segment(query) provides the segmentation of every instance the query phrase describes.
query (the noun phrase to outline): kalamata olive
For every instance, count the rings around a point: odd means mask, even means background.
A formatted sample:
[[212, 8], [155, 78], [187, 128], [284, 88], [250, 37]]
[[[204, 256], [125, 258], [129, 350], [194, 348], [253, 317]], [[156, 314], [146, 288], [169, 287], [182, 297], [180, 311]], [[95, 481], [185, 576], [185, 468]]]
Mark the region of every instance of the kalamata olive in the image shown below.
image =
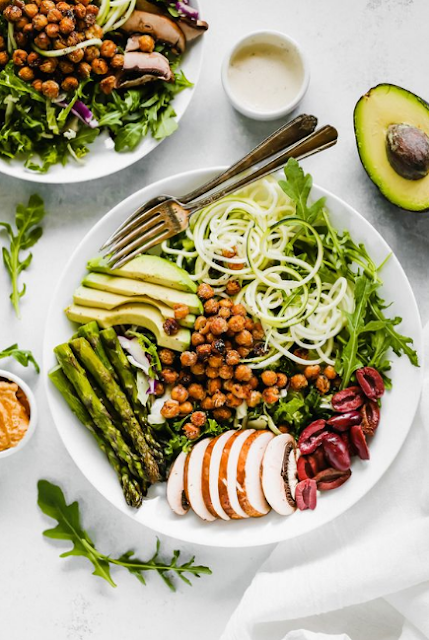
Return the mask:
[[378, 399], [384, 394], [385, 388], [383, 380], [378, 371], [372, 367], [364, 367], [356, 371], [356, 378], [362, 390], [367, 397], [372, 400]]
[[350, 431], [347, 431], [340, 434], [342, 439], [345, 444], [350, 457], [357, 455], [357, 452], [355, 447], [351, 439], [350, 435]]
[[298, 509], [303, 510], [309, 509], [314, 510], [316, 506], [317, 502], [317, 487], [316, 482], [312, 479], [305, 479], [297, 484], [295, 498]]
[[300, 481], [313, 477], [318, 472], [314, 468], [307, 456], [301, 455], [298, 460], [297, 465], [297, 474]]
[[334, 394], [332, 398], [332, 406], [335, 412], [344, 413], [356, 410], [364, 404], [364, 396], [360, 387], [356, 386], [351, 386]]
[[326, 424], [326, 420], [320, 419], [313, 422], [304, 429], [300, 435], [298, 441], [298, 446], [302, 454], [305, 455], [312, 453], [321, 445]]
[[323, 491], [335, 489], [345, 483], [350, 477], [352, 473], [350, 469], [343, 471], [331, 468], [327, 468], [318, 473], [313, 479], [316, 483], [318, 490]]
[[329, 465], [327, 461], [322, 447], [319, 447], [311, 454], [307, 456], [311, 463], [313, 468], [317, 469], [317, 472], [328, 467]]
[[351, 440], [355, 448], [356, 448], [357, 454], [362, 460], [369, 460], [370, 454], [362, 428], [360, 425], [354, 425], [350, 430], [350, 434]]
[[342, 432], [348, 430], [352, 425], [361, 423], [362, 417], [359, 411], [349, 411], [334, 416], [327, 421], [327, 424], [331, 426], [334, 430]]
[[366, 435], [373, 436], [378, 426], [380, 418], [380, 409], [377, 403], [373, 401], [368, 401], [360, 410], [362, 418], [362, 422], [361, 424], [363, 432]]
[[344, 471], [350, 468], [351, 460], [346, 446], [340, 435], [333, 433], [327, 433], [323, 439], [322, 445], [326, 457], [331, 466], [339, 470]]

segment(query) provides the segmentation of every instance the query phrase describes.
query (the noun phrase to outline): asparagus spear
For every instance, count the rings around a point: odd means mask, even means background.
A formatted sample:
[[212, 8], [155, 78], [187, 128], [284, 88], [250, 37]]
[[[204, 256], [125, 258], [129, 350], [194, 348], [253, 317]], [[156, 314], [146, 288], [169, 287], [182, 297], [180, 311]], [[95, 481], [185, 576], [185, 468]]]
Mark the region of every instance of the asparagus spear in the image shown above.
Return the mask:
[[141, 489], [136, 479], [131, 477], [129, 470], [125, 464], [119, 460], [108, 441], [101, 434], [97, 432], [93, 421], [87, 410], [76, 395], [74, 388], [67, 378], [59, 365], [49, 372], [49, 377], [63, 397], [73, 412], [84, 426], [90, 431], [97, 443], [100, 449], [104, 452], [117, 475], [123, 491], [126, 502], [129, 506], [137, 508], [141, 506], [143, 497]]
[[138, 391], [135, 377], [130, 364], [113, 328], [108, 328], [100, 332], [101, 339], [108, 357], [113, 366], [129, 400], [137, 418], [144, 431], [145, 436], [148, 443], [151, 447], [154, 455], [159, 461], [163, 461], [164, 458], [161, 445], [154, 438], [147, 421], [146, 412], [138, 397]]
[[100, 338], [100, 333], [98, 325], [96, 321], [93, 321], [84, 325], [79, 328], [77, 337], [81, 337], [86, 338], [105, 367], [108, 369], [112, 376], [116, 378], [116, 373], [107, 355]]
[[[89, 381], [84, 370], [77, 360], [68, 343], [57, 346], [54, 350], [58, 361], [66, 376], [75, 389], [78, 396], [97, 426], [111, 445], [117, 456], [127, 464], [132, 473], [146, 482], [146, 476], [140, 460], [130, 449], [124, 440], [121, 433], [112, 422], [110, 417], [105, 407], [96, 394]], [[146, 491], [146, 486], [144, 486], [142, 491]]]
[[142, 456], [148, 475], [150, 482], [157, 482], [160, 478], [160, 474], [158, 465], [146, 441], [140, 425], [137, 420], [129, 403], [126, 396], [109, 372], [97, 356], [88, 341], [83, 338], [78, 338], [70, 342], [71, 347], [86, 369], [95, 380], [120, 416], [122, 421], [123, 426], [129, 435], [138, 453]]

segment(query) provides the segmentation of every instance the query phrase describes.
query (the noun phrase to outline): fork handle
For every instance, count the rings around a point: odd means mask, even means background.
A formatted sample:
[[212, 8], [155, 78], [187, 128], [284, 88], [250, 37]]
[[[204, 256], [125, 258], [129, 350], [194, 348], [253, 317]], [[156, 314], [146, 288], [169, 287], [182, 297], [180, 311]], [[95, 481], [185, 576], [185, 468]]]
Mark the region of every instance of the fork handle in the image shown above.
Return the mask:
[[302, 114], [284, 125], [271, 134], [249, 153], [230, 167], [225, 171], [188, 194], [177, 198], [182, 204], [188, 204], [204, 195], [232, 178], [237, 176], [247, 169], [268, 158], [303, 139], [313, 132], [317, 125], [317, 118], [311, 115]]
[[283, 166], [290, 157], [299, 160], [312, 155], [328, 148], [336, 144], [338, 136], [337, 130], [330, 125], [326, 125], [305, 138], [288, 149], [269, 162], [237, 181], [205, 197], [193, 202], [188, 208], [189, 216], [203, 208], [212, 204], [218, 200], [259, 179], [268, 175]]

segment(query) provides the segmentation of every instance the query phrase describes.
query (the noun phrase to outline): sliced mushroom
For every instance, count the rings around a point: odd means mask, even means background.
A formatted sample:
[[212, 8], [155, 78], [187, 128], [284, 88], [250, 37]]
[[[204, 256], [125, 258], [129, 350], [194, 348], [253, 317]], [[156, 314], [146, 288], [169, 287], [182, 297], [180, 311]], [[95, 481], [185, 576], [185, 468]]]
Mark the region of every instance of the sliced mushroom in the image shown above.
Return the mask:
[[190, 18], [185, 17], [181, 17], [178, 21], [178, 23], [185, 36], [187, 43], [192, 41], [202, 35], [207, 31], [208, 27], [208, 23], [204, 21], [200, 20], [193, 20]]
[[171, 46], [172, 50], [182, 54], [186, 46], [186, 42], [184, 34], [178, 24], [166, 16], [139, 10], [133, 12], [129, 19], [122, 25], [121, 29], [127, 33], [133, 34], [138, 33], [152, 35], [155, 39], [163, 42]]
[[142, 85], [155, 80], [172, 81], [174, 76], [170, 68], [168, 59], [160, 53], [154, 52], [150, 54], [138, 51], [127, 51], [124, 56], [124, 66], [117, 78], [116, 88], [125, 88]]
[[130, 51], [138, 51], [140, 50], [139, 43], [139, 39], [141, 36], [141, 34], [132, 34], [128, 39], [126, 44], [125, 51], [126, 53]]
[[265, 497], [272, 508], [281, 515], [290, 515], [295, 511], [296, 507], [295, 497], [297, 482], [296, 448], [294, 438], [289, 434], [281, 434], [272, 439], [268, 445], [265, 452], [262, 465], [262, 486]]

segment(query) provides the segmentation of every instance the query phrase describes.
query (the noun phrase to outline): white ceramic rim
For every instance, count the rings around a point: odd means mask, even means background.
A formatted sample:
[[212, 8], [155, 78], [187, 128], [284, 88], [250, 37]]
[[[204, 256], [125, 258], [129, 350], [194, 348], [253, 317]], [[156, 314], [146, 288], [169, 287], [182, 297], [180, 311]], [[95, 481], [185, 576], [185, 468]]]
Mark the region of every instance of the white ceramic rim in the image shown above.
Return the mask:
[[[393, 253], [389, 263], [394, 262], [397, 273], [402, 277], [408, 305], [403, 309], [403, 317], [412, 318], [414, 344], [420, 359], [420, 368], [417, 369], [408, 363], [405, 357], [396, 359], [397, 366], [392, 368], [392, 376], [404, 362], [412, 377], [407, 404], [401, 402], [400, 407], [406, 407], [406, 421], [401, 423], [402, 427], [393, 449], [390, 444], [387, 458], [381, 464], [368, 467], [360, 460], [354, 462], [353, 469], [359, 479], [361, 472], [369, 478], [349, 493], [350, 482], [339, 489], [338, 499], [332, 503], [333, 494], [323, 496], [323, 500], [316, 511], [298, 512], [293, 519], [300, 518], [299, 531], [279, 528], [270, 518], [271, 514], [260, 519], [233, 522], [234, 527], [228, 527], [229, 523], [219, 523], [225, 526], [225, 530], [221, 530], [218, 523], [204, 523], [191, 513], [186, 519], [193, 518], [197, 525], [190, 524], [183, 532], [178, 522], [181, 518], [173, 515], [166, 502], [163, 485], [154, 485], [154, 495], [137, 511], [126, 506], [115, 474], [93, 442], [93, 453], [103, 460], [103, 467], [115, 482], [115, 496], [104, 489], [105, 485], [91, 477], [95, 472], [92, 459], [90, 466], [69, 451], [72, 458], [90, 483], [114, 506], [140, 524], [172, 538], [199, 545], [230, 548], [262, 546], [301, 536], [326, 524], [344, 513], [361, 499], [374, 487], [396, 458], [409, 432], [418, 406], [423, 380], [423, 331], [415, 297], [402, 266]], [[183, 193], [182, 181], [194, 181], [193, 188], [225, 170], [223, 166], [185, 172], [165, 178], [134, 193], [107, 213], [82, 240], [69, 260], [57, 284], [48, 313], [45, 329], [43, 349], [44, 370], [48, 371], [54, 364], [53, 347], [51, 331], [57, 328], [63, 305], [58, 310], [56, 300], [63, 286], [63, 280], [69, 270], [76, 275], [76, 287], [80, 282], [82, 275], [75, 265], [76, 257], [99, 233], [104, 226], [115, 228], [136, 207], [136, 203], [153, 196], [155, 191], [161, 193]], [[325, 189], [313, 185], [317, 197], [324, 196], [351, 212], [353, 220], [357, 222], [366, 241], [375, 236], [384, 256], [392, 250], [380, 235], [364, 217], [344, 201]], [[67, 443], [69, 435], [65, 426], [64, 409], [58, 406], [58, 395], [46, 376], [44, 382], [51, 414], [65, 446], [69, 450]], [[150, 513], [160, 501], [169, 513], [169, 517], [162, 516], [161, 521], [151, 522]], [[262, 534], [255, 529], [259, 522], [267, 523]], [[86, 261], [85, 257], [81, 267], [84, 274]], [[82, 429], [85, 439], [92, 437]], [[147, 196], [140, 196], [144, 192], [150, 192]], [[73, 440], [76, 440], [73, 424]], [[122, 219], [116, 219], [120, 213]], [[148, 510], [144, 513], [145, 505]]]
[[[56, 164], [46, 173], [40, 173], [27, 170], [22, 161], [9, 162], [4, 159], [0, 158], [0, 173], [29, 182], [60, 185], [87, 182], [105, 177], [125, 170], [149, 154], [168, 138], [157, 141], [149, 135], [144, 138], [134, 150], [121, 153], [112, 151], [112, 155], [109, 162], [98, 162], [97, 158], [104, 157], [106, 152], [110, 153], [111, 149], [101, 147], [103, 140], [107, 139], [107, 134], [103, 133], [89, 146], [90, 150], [79, 167], [71, 158], [65, 166]], [[185, 72], [188, 79], [192, 82], [193, 86], [176, 95], [172, 104], [177, 114], [176, 119], [178, 124], [188, 110], [196, 90], [201, 73], [204, 54], [205, 34], [189, 44], [189, 48], [185, 53], [181, 67]], [[192, 60], [195, 66], [190, 76], [186, 69], [188, 57]], [[201, 0], [192, 0], [193, 6], [201, 13]], [[115, 161], [116, 157], [120, 166]]]
[[[247, 34], [237, 41], [224, 58], [221, 73], [222, 85], [227, 96], [234, 108], [247, 117], [258, 120], [272, 120], [280, 118], [292, 112], [302, 100], [308, 88], [310, 80], [310, 71], [308, 62], [306, 56], [298, 42], [288, 35], [282, 32], [274, 30], [258, 30]], [[267, 43], [271, 37], [277, 38], [295, 49], [303, 68], [303, 77], [300, 90], [294, 100], [275, 110], [263, 111], [253, 109], [246, 104], [239, 101], [230, 86], [228, 75], [228, 71], [232, 57], [251, 39], [257, 37], [262, 37], [267, 36]]]
[[33, 393], [27, 384], [18, 376], [5, 370], [0, 369], [0, 378], [4, 378], [17, 384], [27, 397], [30, 408], [30, 419], [28, 428], [24, 436], [16, 446], [2, 451], [0, 451], [0, 459], [10, 456], [23, 449], [31, 438], [36, 428], [38, 416], [36, 401]]

